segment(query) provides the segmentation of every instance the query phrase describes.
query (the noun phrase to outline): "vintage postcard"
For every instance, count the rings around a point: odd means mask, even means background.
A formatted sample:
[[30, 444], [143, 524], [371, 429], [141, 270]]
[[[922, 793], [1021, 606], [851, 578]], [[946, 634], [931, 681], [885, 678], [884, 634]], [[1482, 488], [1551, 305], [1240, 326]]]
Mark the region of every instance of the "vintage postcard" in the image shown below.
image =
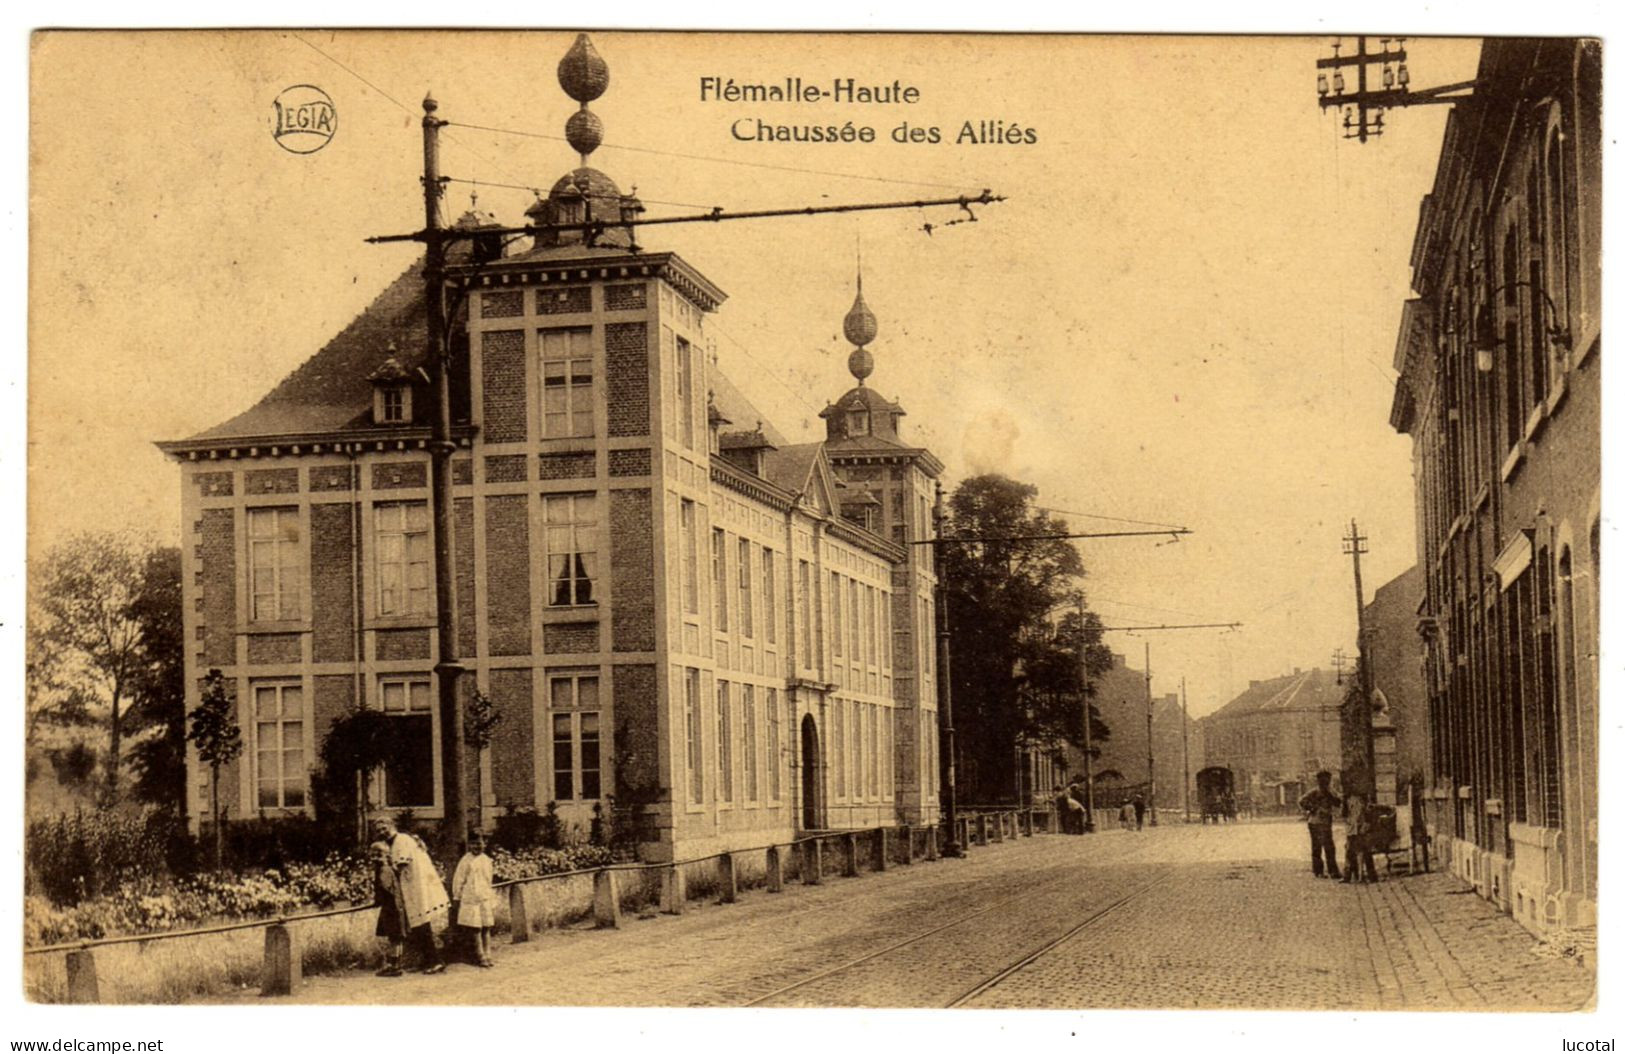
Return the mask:
[[[278, 29], [247, 31], [39, 31], [32, 36], [29, 111], [27, 780], [21, 990], [31, 1004], [1316, 1010], [1316, 1031], [1376, 1011], [1448, 1010], [1492, 1031], [1495, 1012], [1597, 1009], [1603, 41], [1581, 37], [1275, 36]], [[1568, 1015], [1542, 1035], [1581, 1043], [1594, 1014]]]

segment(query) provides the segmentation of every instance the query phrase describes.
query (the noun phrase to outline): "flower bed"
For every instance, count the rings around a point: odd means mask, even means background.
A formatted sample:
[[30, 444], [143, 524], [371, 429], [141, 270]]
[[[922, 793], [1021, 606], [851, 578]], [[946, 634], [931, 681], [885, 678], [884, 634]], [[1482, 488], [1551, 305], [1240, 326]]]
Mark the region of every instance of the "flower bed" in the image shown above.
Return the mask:
[[[25, 945], [32, 947], [119, 936], [148, 934], [322, 910], [344, 903], [363, 905], [371, 903], [373, 894], [371, 870], [363, 853], [332, 853], [320, 864], [292, 863], [278, 869], [247, 873], [207, 873], [166, 881], [149, 875], [132, 879], [110, 893], [81, 901], [73, 906], [58, 906], [42, 895], [25, 897], [24, 927]], [[603, 847], [583, 845], [557, 849], [492, 850], [497, 882], [604, 866], [611, 862], [611, 852]]]

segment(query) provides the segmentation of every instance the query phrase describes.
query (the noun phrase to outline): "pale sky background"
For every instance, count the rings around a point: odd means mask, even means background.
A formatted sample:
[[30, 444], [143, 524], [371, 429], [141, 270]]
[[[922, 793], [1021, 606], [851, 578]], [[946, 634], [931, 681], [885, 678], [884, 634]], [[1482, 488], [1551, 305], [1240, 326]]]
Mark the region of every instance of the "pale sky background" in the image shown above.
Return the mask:
[[[921, 232], [956, 216], [952, 208], [657, 228], [642, 234], [649, 249], [675, 249], [731, 295], [715, 320], [722, 368], [793, 439], [822, 434], [816, 411], [851, 385], [839, 323], [849, 304], [860, 239], [867, 300], [881, 321], [872, 386], [906, 407], [905, 434], [945, 460], [950, 485], [972, 472], [999, 471], [1038, 485], [1041, 503], [1061, 510], [1184, 524], [1196, 532], [1174, 546], [1151, 539], [1083, 542], [1091, 602], [1110, 624], [1240, 620], [1242, 631], [1151, 634], [1156, 694], [1187, 678], [1192, 713], [1208, 712], [1257, 679], [1329, 662], [1334, 648], [1354, 649], [1354, 589], [1339, 539], [1353, 515], [1370, 538], [1366, 595], [1415, 561], [1409, 440], [1389, 430], [1393, 351], [1418, 206], [1437, 164], [1445, 107], [1390, 112], [1387, 135], [1364, 146], [1341, 139], [1337, 117], [1316, 107], [1315, 64], [1332, 38], [639, 35], [594, 33], [612, 74], [609, 91], [593, 105], [607, 131], [593, 162], [660, 215], [715, 205], [743, 209], [948, 196], [990, 188], [1010, 200], [977, 210], [979, 223]], [[196, 433], [246, 408], [356, 315], [413, 257], [415, 246], [368, 247], [362, 238], [421, 225], [419, 101], [432, 88], [446, 119], [559, 137], [573, 107], [554, 76], [571, 34], [269, 31], [251, 34], [80, 34], [37, 37], [34, 49], [29, 499], [33, 549], [84, 527], [130, 526], [170, 543], [179, 540], [179, 472], [150, 443]], [[545, 188], [576, 163], [564, 142], [451, 127], [445, 134], [446, 175]], [[791, 77], [917, 86], [917, 105], [700, 103], [701, 76], [771, 83]], [[318, 84], [336, 101], [340, 130], [324, 150], [304, 157], [281, 150], [270, 134], [271, 99], [294, 83]], [[773, 122], [870, 124], [874, 144], [745, 144], [729, 136], [733, 119], [759, 116]], [[1413, 86], [1471, 78], [1477, 41], [1410, 40]], [[1035, 145], [953, 144], [962, 122], [988, 120], [1037, 129]], [[530, 193], [481, 187], [479, 204], [518, 224]], [[901, 122], [942, 128], [942, 145], [894, 145], [888, 133]], [[1111, 635], [1138, 666], [1146, 636]], [[447, 207], [461, 213], [472, 188], [453, 184]], [[1113, 529], [1109, 521], [1072, 516], [1076, 529]]]

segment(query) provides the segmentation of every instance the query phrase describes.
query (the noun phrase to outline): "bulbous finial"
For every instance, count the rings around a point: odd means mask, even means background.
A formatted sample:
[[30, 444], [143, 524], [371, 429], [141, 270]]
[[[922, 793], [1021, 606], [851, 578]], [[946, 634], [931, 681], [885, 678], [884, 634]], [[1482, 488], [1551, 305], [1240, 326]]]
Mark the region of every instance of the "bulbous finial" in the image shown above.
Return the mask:
[[601, 144], [603, 135], [603, 126], [601, 120], [589, 110], [584, 108], [571, 115], [566, 126], [566, 139], [574, 150], [581, 156], [583, 167], [587, 164], [586, 158]]
[[559, 64], [557, 72], [559, 83], [567, 95], [578, 102], [585, 104], [600, 97], [609, 85], [609, 71], [606, 63], [593, 46], [587, 34], [581, 33]]
[[862, 348], [874, 340], [878, 331], [878, 321], [865, 302], [862, 293], [860, 275], [856, 297], [843, 322], [843, 332], [850, 343]]
[[848, 359], [848, 369], [861, 386], [874, 369], [874, 357], [866, 348], [860, 347], [852, 351]]

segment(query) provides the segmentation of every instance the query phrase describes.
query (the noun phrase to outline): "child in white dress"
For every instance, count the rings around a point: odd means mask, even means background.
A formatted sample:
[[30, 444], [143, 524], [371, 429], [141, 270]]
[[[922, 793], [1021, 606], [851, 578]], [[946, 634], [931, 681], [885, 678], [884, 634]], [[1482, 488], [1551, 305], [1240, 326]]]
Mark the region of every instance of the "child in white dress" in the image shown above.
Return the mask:
[[482, 967], [494, 967], [490, 952], [490, 932], [493, 925], [496, 896], [493, 886], [493, 865], [490, 857], [485, 854], [483, 833], [475, 831], [469, 835], [468, 850], [458, 863], [452, 881], [451, 898], [459, 904], [455, 922], [461, 929], [470, 930], [478, 964]]

